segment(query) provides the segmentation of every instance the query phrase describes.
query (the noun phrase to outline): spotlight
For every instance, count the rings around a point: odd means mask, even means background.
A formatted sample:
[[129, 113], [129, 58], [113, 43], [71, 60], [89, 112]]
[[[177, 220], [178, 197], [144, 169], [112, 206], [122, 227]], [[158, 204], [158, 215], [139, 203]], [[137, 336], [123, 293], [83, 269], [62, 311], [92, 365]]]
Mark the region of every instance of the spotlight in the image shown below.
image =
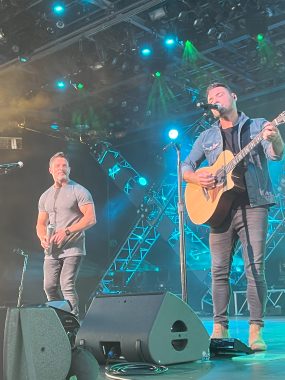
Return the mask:
[[52, 7], [52, 10], [55, 15], [60, 15], [64, 14], [65, 10], [65, 5], [62, 3], [54, 3]]
[[157, 21], [165, 17], [166, 17], [167, 14], [165, 8], [163, 7], [161, 7], [156, 9], [152, 11], [151, 11], [148, 13], [151, 21]]
[[217, 38], [219, 41], [223, 41], [226, 40], [227, 36], [226, 32], [224, 31], [220, 32], [217, 36]]
[[139, 177], [138, 179], [138, 183], [142, 186], [147, 186], [148, 182], [146, 178], [142, 177]]
[[208, 29], [207, 35], [211, 38], [212, 38], [216, 37], [217, 33], [217, 29], [214, 27], [212, 27]]
[[64, 22], [62, 20], [58, 20], [56, 23], [56, 27], [59, 29], [63, 29], [65, 26]]
[[55, 131], [58, 131], [60, 128], [58, 124], [56, 123], [54, 123], [50, 125], [50, 128]]
[[203, 20], [202, 18], [198, 18], [194, 20], [193, 24], [194, 28], [199, 29], [203, 26]]
[[59, 89], [63, 89], [62, 90], [66, 88], [66, 82], [62, 80], [58, 80], [56, 83], [56, 87]]
[[5, 34], [2, 29], [1, 27], [0, 29], [0, 42], [3, 43], [4, 42], [5, 44], [6, 40], [7, 42]]
[[18, 45], [14, 44], [13, 46], [12, 44], [11, 50], [15, 53], [19, 53], [20, 51], [20, 47]]
[[84, 88], [84, 84], [79, 82], [79, 83], [76, 84], [76, 88], [79, 90], [82, 90]]
[[18, 57], [19, 61], [19, 62], [24, 63], [28, 62], [29, 61], [29, 57], [27, 56], [20, 56]]
[[261, 33], [257, 34], [257, 37], [256, 38], [258, 42], [262, 42], [264, 39], [264, 35]]
[[169, 138], [172, 140], [178, 139], [177, 138], [179, 135], [179, 133], [177, 129], [171, 129], [168, 133]]
[[169, 36], [165, 38], [165, 45], [168, 47], [173, 47], [176, 43], [176, 41], [177, 39], [171, 36]]
[[146, 58], [151, 56], [153, 52], [151, 48], [149, 47], [142, 47], [140, 51], [141, 55], [141, 56]]
[[83, 90], [85, 86], [84, 85], [82, 82], [76, 82], [74, 83], [70, 81], [70, 84], [77, 90]]

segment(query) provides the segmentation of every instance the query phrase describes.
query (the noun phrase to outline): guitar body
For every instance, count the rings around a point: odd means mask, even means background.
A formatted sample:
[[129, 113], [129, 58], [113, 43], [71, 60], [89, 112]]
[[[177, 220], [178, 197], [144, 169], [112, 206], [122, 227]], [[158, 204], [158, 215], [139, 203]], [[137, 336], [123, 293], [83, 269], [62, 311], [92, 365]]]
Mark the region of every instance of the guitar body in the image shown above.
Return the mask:
[[[229, 173], [224, 175], [222, 180], [217, 183], [215, 189], [208, 189], [204, 188], [199, 185], [191, 183], [187, 183], [185, 194], [185, 202], [187, 211], [191, 221], [195, 224], [208, 224], [213, 227], [219, 226], [225, 219], [230, 209], [237, 192], [242, 190], [242, 186], [240, 182], [240, 178], [235, 175], [234, 171], [230, 171]], [[226, 150], [221, 153], [214, 165], [198, 169], [197, 172], [201, 172], [206, 171], [214, 175], [234, 158], [233, 154], [229, 151]]]

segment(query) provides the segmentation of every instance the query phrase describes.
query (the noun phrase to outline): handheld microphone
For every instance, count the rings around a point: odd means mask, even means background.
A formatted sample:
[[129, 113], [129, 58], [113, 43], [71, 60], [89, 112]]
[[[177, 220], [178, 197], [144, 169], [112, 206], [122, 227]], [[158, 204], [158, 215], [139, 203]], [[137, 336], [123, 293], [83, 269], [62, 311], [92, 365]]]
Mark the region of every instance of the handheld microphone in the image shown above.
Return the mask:
[[224, 109], [223, 108], [219, 103], [212, 104], [200, 102], [199, 101], [196, 105], [197, 107], [205, 109], [205, 110], [214, 109], [220, 112]]
[[5, 170], [9, 169], [18, 168], [22, 168], [24, 165], [22, 161], [18, 161], [20, 162], [14, 163], [0, 164], [0, 169], [7, 169]]
[[49, 224], [47, 227], [47, 243], [49, 244], [48, 248], [46, 248], [44, 252], [46, 255], [50, 255], [52, 250], [52, 244], [50, 242], [51, 238], [53, 235], [55, 231], [55, 225], [53, 224]]
[[28, 253], [27, 253], [21, 249], [20, 248], [17, 248], [13, 249], [13, 252], [20, 255], [24, 256], [28, 256]]

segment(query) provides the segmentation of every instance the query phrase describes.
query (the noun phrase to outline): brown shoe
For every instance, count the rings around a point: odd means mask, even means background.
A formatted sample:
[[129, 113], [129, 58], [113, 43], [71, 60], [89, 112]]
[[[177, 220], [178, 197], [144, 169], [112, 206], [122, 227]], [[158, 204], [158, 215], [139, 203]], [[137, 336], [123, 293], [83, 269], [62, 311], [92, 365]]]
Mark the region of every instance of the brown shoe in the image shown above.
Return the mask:
[[262, 328], [260, 325], [254, 324], [250, 324], [249, 335], [249, 344], [250, 348], [254, 351], [265, 351], [267, 348], [267, 346], [264, 341], [262, 335]]
[[213, 327], [213, 331], [211, 337], [211, 339], [219, 339], [228, 338], [230, 337], [229, 334], [228, 328], [219, 323], [214, 323]]

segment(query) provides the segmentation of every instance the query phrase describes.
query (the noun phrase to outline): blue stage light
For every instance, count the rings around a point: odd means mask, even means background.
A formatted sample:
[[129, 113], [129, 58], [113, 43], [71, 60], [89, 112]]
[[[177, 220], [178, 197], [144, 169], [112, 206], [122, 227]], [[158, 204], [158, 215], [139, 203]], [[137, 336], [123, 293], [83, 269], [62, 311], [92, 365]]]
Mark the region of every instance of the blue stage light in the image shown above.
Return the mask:
[[60, 128], [58, 124], [56, 123], [54, 123], [50, 125], [50, 128], [53, 130], [58, 131]]
[[64, 14], [65, 10], [65, 5], [61, 3], [54, 3], [52, 7], [53, 13], [56, 15], [60, 15]]
[[165, 44], [167, 47], [171, 47], [175, 45], [176, 39], [173, 37], [166, 37], [165, 40]]
[[66, 82], [62, 80], [58, 80], [56, 83], [56, 87], [59, 89], [65, 89], [66, 87]]
[[168, 133], [169, 138], [172, 140], [178, 139], [177, 138], [179, 135], [179, 133], [177, 129], [171, 129]]
[[146, 186], [148, 183], [147, 179], [143, 177], [139, 177], [138, 182], [141, 186]]
[[29, 61], [29, 57], [25, 56], [19, 56], [18, 58], [21, 63], [25, 63]]
[[149, 47], [142, 47], [140, 51], [142, 56], [143, 57], [147, 57], [151, 56], [153, 52], [151, 48]]

